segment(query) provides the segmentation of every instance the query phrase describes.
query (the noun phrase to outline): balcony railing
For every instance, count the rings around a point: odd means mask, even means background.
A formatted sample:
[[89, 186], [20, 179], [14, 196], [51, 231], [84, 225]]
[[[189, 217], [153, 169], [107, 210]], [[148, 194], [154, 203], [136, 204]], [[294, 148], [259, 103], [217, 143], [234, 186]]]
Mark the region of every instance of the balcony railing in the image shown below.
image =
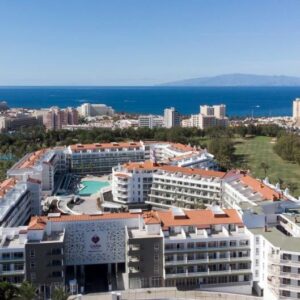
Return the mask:
[[189, 277], [197, 277], [206, 276], [225, 275], [232, 275], [247, 274], [251, 273], [251, 269], [249, 267], [248, 269], [230, 270], [211, 271], [197, 272], [187, 272], [189, 271], [178, 273], [165, 274], [166, 279], [176, 278]]

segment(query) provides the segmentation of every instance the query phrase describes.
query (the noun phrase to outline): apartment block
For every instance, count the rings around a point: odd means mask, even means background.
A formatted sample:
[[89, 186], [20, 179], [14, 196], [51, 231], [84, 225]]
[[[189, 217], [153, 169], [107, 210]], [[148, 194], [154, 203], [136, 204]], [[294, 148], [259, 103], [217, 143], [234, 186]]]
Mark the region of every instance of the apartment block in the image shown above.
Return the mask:
[[165, 207], [176, 206], [190, 208], [196, 208], [200, 205], [211, 203], [219, 203], [221, 196], [221, 180], [225, 173], [221, 172], [197, 169], [191, 169], [174, 166], [162, 166], [158, 171], [153, 174], [152, 185], [148, 202], [156, 206]]
[[150, 128], [150, 129], [154, 128], [158, 128], [163, 127], [164, 123], [164, 119], [162, 116], [152, 115], [140, 115], [138, 119], [138, 127], [146, 128]]
[[104, 104], [97, 104], [85, 103], [83, 104], [77, 108], [78, 114], [84, 117], [93, 117], [106, 115], [108, 116], [112, 116], [115, 112], [113, 108]]
[[27, 226], [23, 227], [13, 227], [7, 228], [1, 227], [0, 230], [0, 281], [5, 281], [16, 284], [19, 284], [23, 282], [25, 278], [25, 250], [26, 236], [26, 232]]
[[170, 108], [166, 108], [164, 111], [164, 127], [169, 128], [180, 126], [180, 118], [179, 113], [174, 109], [176, 108], [172, 107]]
[[300, 99], [298, 98], [293, 101], [293, 121], [298, 125], [300, 125]]
[[139, 162], [145, 160], [145, 148], [143, 144], [138, 142], [129, 142], [127, 143], [110, 143], [80, 144], [73, 145], [69, 146], [66, 152], [67, 158], [70, 162], [71, 172], [79, 174], [107, 174], [111, 173], [112, 167], [131, 161]]
[[65, 125], [74, 125], [78, 124], [78, 113], [76, 109], [72, 108], [60, 109], [56, 107], [53, 107], [48, 110], [46, 110], [43, 114], [43, 123], [47, 130], [57, 130], [61, 129]]

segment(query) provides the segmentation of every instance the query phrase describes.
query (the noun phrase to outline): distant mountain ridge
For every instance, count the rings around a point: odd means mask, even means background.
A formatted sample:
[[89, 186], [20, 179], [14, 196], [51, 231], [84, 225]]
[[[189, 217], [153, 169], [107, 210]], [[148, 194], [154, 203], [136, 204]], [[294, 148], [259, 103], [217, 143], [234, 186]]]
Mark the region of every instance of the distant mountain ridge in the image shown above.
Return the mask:
[[276, 76], [263, 75], [245, 74], [226, 74], [210, 77], [205, 77], [197, 78], [182, 80], [171, 82], [161, 84], [161, 86], [185, 86], [214, 87], [212, 86], [221, 87], [247, 87], [254, 86], [252, 87], [266, 86], [264, 87], [273, 86], [283, 87], [286, 86], [300, 86], [300, 77], [296, 77], [280, 75]]

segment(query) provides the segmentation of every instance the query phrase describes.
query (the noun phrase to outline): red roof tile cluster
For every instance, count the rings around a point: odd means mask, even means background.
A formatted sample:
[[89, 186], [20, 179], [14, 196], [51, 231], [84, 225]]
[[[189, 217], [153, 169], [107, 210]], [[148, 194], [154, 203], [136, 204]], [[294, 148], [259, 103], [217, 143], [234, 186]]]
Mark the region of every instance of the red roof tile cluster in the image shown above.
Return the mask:
[[33, 166], [37, 160], [39, 160], [45, 153], [47, 149], [42, 149], [30, 154], [28, 158], [22, 162], [22, 164], [17, 167], [21, 169], [24, 168], [29, 168]]
[[[141, 162], [127, 163], [122, 166], [128, 170], [161, 170], [173, 173], [180, 173], [188, 175], [199, 175], [203, 177], [217, 177], [221, 178], [227, 173], [218, 171], [199, 169], [195, 169], [184, 167], [173, 166], [161, 164], [157, 164], [150, 161], [144, 161], [146, 162]], [[116, 173], [119, 174], [121, 173]]]
[[212, 225], [223, 224], [231, 224], [242, 225], [243, 223], [241, 219], [236, 210], [232, 209], [225, 209], [224, 214], [220, 215], [219, 214], [215, 214], [210, 210], [184, 210], [185, 217], [177, 218], [173, 215], [172, 210], [166, 211], [158, 211], [157, 214], [161, 222], [163, 228], [167, 228], [175, 226], [195, 226], [198, 228], [208, 228]]
[[14, 187], [16, 183], [17, 182], [15, 178], [10, 178], [5, 180], [1, 183], [0, 184], [0, 196], [2, 197], [6, 194], [8, 190]]
[[30, 230], [40, 230], [44, 229], [48, 221], [55, 222], [70, 222], [91, 221], [105, 220], [114, 219], [127, 219], [138, 218], [139, 214], [137, 214], [126, 212], [121, 212], [119, 213], [105, 213], [97, 215], [63, 215], [55, 217], [45, 216], [36, 216], [31, 218], [28, 228]]
[[280, 199], [282, 195], [270, 187], [266, 185], [262, 182], [248, 175], [245, 175], [240, 178], [240, 180], [241, 182], [247, 186], [248, 186], [253, 190], [256, 192], [257, 192], [262, 195], [262, 197], [266, 200], [278, 200]]
[[105, 149], [109, 149], [128, 148], [135, 148], [140, 147], [142, 146], [140, 142], [117, 142], [115, 143], [104, 143], [84, 144], [79, 144], [71, 145], [70, 147], [72, 151], [88, 150]]

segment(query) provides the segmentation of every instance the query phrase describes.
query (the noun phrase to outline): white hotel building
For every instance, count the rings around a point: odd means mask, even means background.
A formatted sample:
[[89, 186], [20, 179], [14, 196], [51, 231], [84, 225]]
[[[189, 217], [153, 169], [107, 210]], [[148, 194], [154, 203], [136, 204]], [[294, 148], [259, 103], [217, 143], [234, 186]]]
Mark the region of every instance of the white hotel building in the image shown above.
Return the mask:
[[[205, 151], [178, 144], [141, 142], [82, 145], [75, 145], [67, 148], [45, 149], [26, 156], [8, 172], [9, 178], [0, 185], [0, 279], [18, 283], [25, 278], [31, 281], [47, 294], [56, 285], [69, 285], [69, 276], [75, 276], [79, 286], [84, 281], [84, 269], [91, 265], [105, 265], [110, 276], [116, 271], [122, 278], [126, 288], [172, 286], [248, 294], [253, 290], [264, 299], [300, 299], [300, 201], [266, 180], [260, 181], [243, 172], [231, 171], [226, 173], [207, 170], [207, 160], [201, 158]], [[51, 194], [55, 188], [57, 175], [63, 172], [72, 172], [80, 174], [99, 174], [110, 173], [112, 168], [112, 186], [114, 201], [124, 203], [150, 203], [165, 210], [141, 212], [135, 211], [125, 213], [67, 216], [58, 214], [32, 218], [30, 224], [22, 227], [32, 215], [39, 215], [42, 195]], [[189, 158], [194, 158], [193, 169], [181, 164]], [[191, 210], [205, 203], [207, 210]], [[120, 273], [124, 267], [126, 272]]]

